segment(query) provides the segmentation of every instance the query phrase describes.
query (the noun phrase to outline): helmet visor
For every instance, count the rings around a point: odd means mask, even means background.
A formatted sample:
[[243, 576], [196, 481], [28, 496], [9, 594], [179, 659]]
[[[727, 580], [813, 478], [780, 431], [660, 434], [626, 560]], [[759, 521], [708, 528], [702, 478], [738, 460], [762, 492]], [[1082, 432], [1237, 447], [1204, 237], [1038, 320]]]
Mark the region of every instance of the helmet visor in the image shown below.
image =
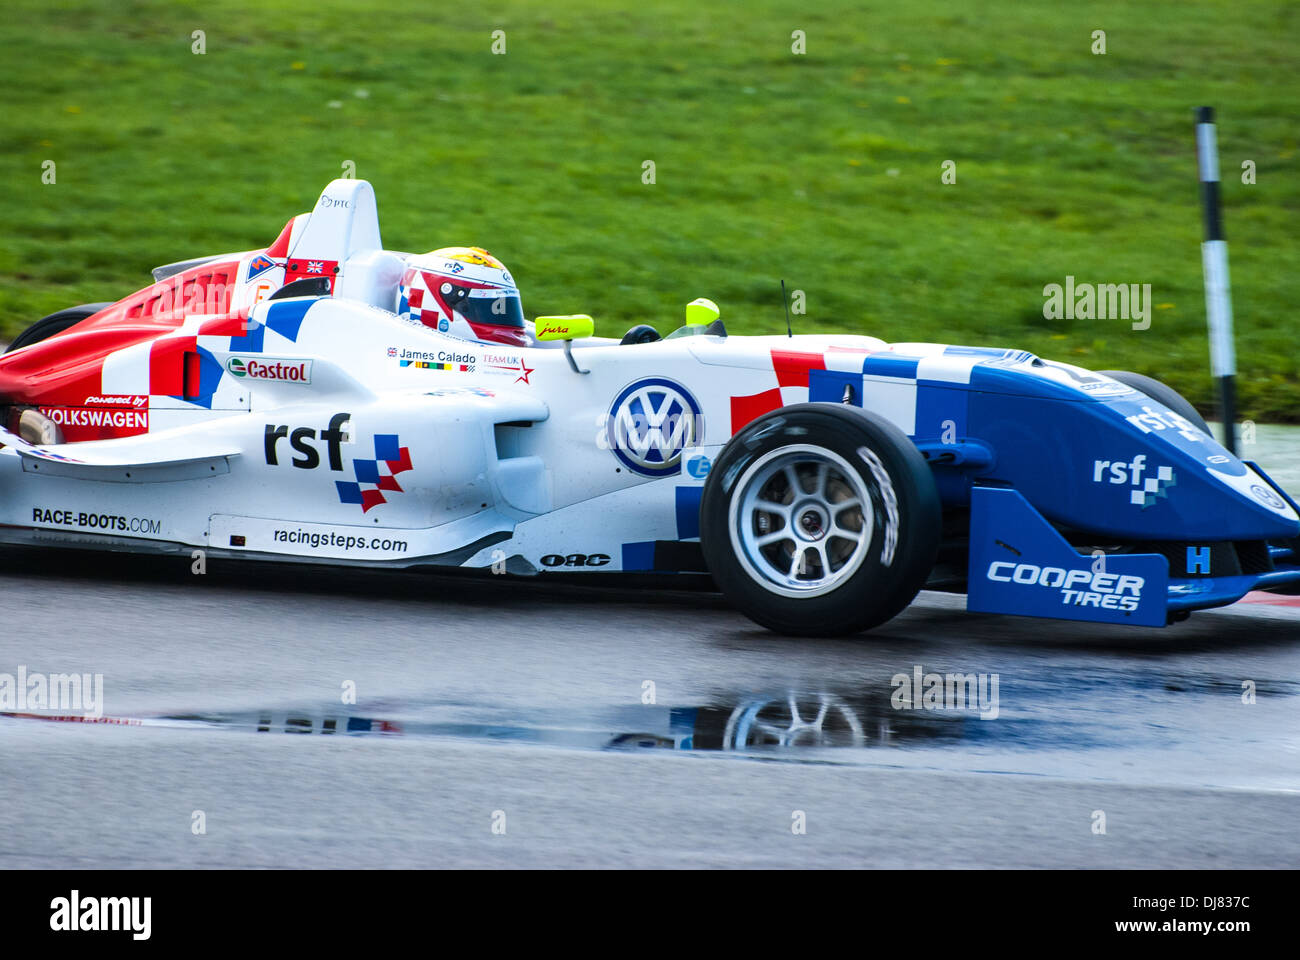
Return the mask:
[[517, 289], [497, 287], [472, 287], [444, 278], [429, 277], [427, 281], [430, 289], [436, 292], [436, 296], [446, 307], [465, 318], [472, 324], [491, 325], [518, 328], [524, 328], [524, 317], [520, 298]]

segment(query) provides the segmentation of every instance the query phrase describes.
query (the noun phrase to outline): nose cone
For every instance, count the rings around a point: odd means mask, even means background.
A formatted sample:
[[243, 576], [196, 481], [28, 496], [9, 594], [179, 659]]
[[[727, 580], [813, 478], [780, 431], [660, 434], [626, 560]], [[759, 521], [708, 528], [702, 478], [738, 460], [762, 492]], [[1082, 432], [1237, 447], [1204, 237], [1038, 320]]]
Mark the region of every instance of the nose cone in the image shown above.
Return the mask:
[[1261, 508], [1276, 516], [1279, 525], [1277, 539], [1300, 535], [1300, 516], [1293, 507], [1256, 468], [1233, 458], [1230, 462], [1215, 464], [1208, 467], [1209, 474], [1225, 487], [1234, 491], [1255, 509]]
[[[1300, 517], [1290, 502], [1257, 469], [1235, 457], [1211, 437], [1168, 408], [1140, 394], [1103, 400], [1101, 405], [1123, 418], [1124, 427], [1137, 439], [1145, 442], [1150, 458], [1166, 458], [1176, 472], [1179, 468], [1191, 486], [1182, 515], [1208, 539], [1287, 539], [1300, 535]], [[1215, 523], [1220, 524], [1218, 538], [1213, 537]]]
[[1300, 535], [1300, 516], [1268, 479], [1228, 452], [1211, 436], [1165, 407], [1141, 395], [1103, 400], [1095, 406], [1113, 418], [1119, 435], [1105, 446], [1119, 456], [1093, 458], [1093, 481], [1099, 485], [1127, 488], [1132, 509], [1149, 515], [1167, 501], [1172, 522], [1164, 531], [1151, 531], [1176, 539], [1235, 540], [1284, 540]]
[[969, 409], [974, 433], [995, 447], [997, 462], [986, 479], [1003, 482], [1019, 490], [1037, 509], [1059, 526], [1125, 540], [1164, 541], [1286, 540], [1300, 535], [1300, 515], [1269, 481], [1189, 422], [1141, 394], [1062, 401], [971, 392]]

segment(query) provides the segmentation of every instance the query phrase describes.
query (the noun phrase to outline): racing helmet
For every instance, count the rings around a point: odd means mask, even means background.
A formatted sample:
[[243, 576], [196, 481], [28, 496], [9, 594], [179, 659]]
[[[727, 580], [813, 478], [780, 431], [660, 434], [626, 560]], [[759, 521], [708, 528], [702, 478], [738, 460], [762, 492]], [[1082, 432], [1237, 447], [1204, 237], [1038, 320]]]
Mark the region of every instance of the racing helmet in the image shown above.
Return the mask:
[[525, 346], [529, 344], [519, 292], [511, 276], [502, 263], [485, 250], [475, 247], [444, 247], [411, 259], [402, 277], [398, 293], [397, 314], [461, 339], [478, 342]]

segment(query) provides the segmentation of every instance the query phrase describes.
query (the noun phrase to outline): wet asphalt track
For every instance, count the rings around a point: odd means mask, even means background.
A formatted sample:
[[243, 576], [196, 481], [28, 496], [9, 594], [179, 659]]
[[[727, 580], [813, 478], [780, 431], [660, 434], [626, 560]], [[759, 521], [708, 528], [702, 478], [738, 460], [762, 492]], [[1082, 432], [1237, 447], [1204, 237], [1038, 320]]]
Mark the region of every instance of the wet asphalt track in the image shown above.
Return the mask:
[[[858, 640], [793, 641], [761, 631], [709, 594], [583, 589], [491, 578], [483, 581], [262, 567], [189, 576], [188, 562], [0, 554], [0, 586], [7, 610], [0, 631], [0, 672], [102, 672], [108, 716], [142, 720], [137, 726], [0, 718], [0, 867], [876, 866], [893, 867], [1296, 867], [1300, 851], [1300, 610], [1242, 605], [1157, 631], [965, 614], [957, 597], [928, 593], [893, 623]], [[922, 672], [997, 674], [998, 717], [981, 720], [978, 710], [898, 710], [891, 706], [892, 676]], [[345, 681], [356, 683], [356, 705], [340, 702]], [[795, 810], [806, 815], [807, 834], [791, 833]], [[1257, 703], [1241, 703], [1245, 680], [1256, 684]], [[791, 732], [790, 693], [805, 727]], [[204, 812], [206, 834], [192, 833], [194, 811]], [[1094, 811], [1106, 814], [1106, 834], [1093, 833]], [[646, 681], [654, 682], [654, 705], [642, 704]]]

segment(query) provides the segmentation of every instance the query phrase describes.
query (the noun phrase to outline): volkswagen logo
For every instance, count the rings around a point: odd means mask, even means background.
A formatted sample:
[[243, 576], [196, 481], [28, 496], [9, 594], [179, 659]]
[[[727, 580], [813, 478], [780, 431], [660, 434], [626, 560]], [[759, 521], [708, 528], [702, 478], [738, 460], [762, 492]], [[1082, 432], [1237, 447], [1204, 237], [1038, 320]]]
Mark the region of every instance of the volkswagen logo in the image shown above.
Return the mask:
[[629, 385], [617, 397], [610, 408], [606, 436], [610, 448], [627, 468], [643, 476], [658, 477], [679, 473], [682, 451], [699, 443], [703, 435], [702, 410], [694, 397], [680, 384], [665, 378], [646, 378]]

